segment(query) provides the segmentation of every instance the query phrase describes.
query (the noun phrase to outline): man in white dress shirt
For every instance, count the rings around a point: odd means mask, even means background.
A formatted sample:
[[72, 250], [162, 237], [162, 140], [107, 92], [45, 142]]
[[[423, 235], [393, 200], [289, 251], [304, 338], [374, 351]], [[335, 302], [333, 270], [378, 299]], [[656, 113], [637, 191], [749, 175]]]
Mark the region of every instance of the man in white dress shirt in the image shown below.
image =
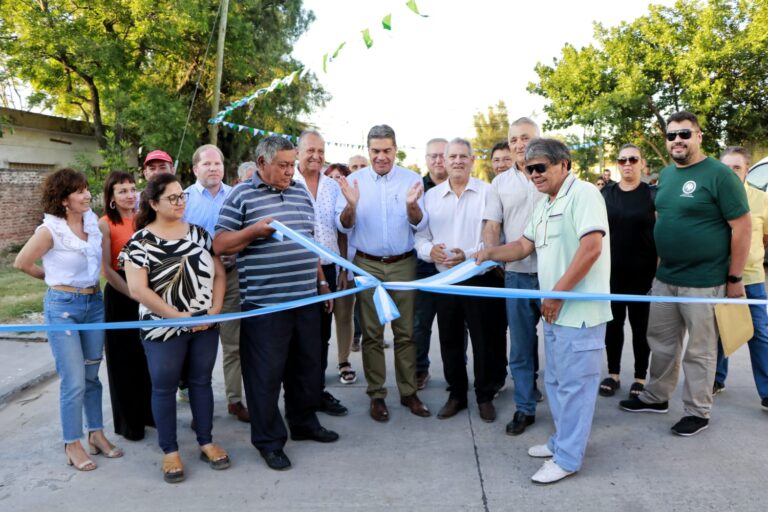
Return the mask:
[[[437, 300], [437, 312], [440, 343], [445, 377], [448, 384], [449, 398], [438, 414], [439, 419], [450, 418], [467, 407], [468, 379], [465, 361], [464, 324], [468, 325], [472, 345], [475, 380], [475, 392], [481, 419], [489, 423], [497, 418], [493, 402], [499, 372], [504, 371], [506, 343], [505, 299], [439, 294]], [[474, 161], [471, 145], [466, 139], [455, 138], [446, 146], [445, 155], [448, 179], [430, 190], [425, 197], [425, 207], [428, 218], [427, 226], [416, 234], [416, 248], [420, 259], [435, 263], [438, 271], [443, 272], [471, 257], [480, 249], [485, 199], [491, 185], [470, 176]], [[504, 288], [503, 279], [495, 272], [491, 271], [463, 281], [458, 285]]]

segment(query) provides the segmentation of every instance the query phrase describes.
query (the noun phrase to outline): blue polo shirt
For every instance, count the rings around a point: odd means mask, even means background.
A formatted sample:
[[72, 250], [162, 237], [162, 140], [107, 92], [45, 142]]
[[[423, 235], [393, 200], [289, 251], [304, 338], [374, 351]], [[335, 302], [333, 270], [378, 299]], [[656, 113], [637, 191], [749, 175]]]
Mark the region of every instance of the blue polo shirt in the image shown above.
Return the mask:
[[[269, 237], [254, 240], [237, 255], [241, 300], [243, 305], [268, 306], [317, 295], [317, 274], [318, 256], [288, 238], [281, 241]], [[271, 217], [309, 238], [313, 238], [314, 222], [314, 209], [309, 193], [304, 186], [293, 181], [287, 189], [280, 191], [263, 182], [257, 172], [250, 181], [241, 183], [234, 187], [222, 206], [216, 226], [216, 232], [227, 231], [238, 231], [267, 217]]]

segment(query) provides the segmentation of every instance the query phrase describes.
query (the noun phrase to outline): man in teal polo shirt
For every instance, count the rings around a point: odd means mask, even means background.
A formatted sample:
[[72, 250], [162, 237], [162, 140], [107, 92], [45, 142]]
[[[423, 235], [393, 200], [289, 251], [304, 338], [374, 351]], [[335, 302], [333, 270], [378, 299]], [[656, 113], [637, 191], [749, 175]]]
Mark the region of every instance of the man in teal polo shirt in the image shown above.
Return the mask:
[[[544, 291], [564, 291], [598, 293], [610, 293], [610, 246], [606, 208], [598, 189], [570, 174], [571, 158], [567, 147], [558, 140], [539, 138], [530, 142], [525, 152], [526, 169], [538, 191], [547, 195], [536, 205], [530, 222], [521, 238], [505, 245], [487, 249], [478, 254], [477, 261], [517, 261], [537, 251], [540, 289]], [[556, 482], [580, 470], [591, 427], [598, 388], [606, 322], [612, 319], [610, 304], [606, 301], [543, 299], [541, 311], [544, 331], [546, 360], [545, 383], [556, 430], [546, 444], [530, 447], [529, 456], [549, 458], [531, 479], [536, 483], [547, 484]]]

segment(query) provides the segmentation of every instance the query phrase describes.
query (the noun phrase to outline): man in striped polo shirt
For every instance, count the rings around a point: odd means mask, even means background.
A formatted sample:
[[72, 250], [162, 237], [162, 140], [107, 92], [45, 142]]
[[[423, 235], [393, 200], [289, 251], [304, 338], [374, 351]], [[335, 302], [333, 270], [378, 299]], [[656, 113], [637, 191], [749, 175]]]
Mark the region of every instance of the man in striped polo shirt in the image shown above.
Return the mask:
[[[326, 282], [317, 256], [288, 238], [279, 241], [270, 237], [275, 230], [268, 225], [274, 219], [311, 238], [314, 230], [314, 212], [312, 202], [305, 187], [292, 180], [296, 155], [294, 147], [288, 140], [273, 135], [262, 140], [256, 148], [257, 171], [249, 181], [238, 184], [224, 202], [216, 229], [214, 247], [216, 254], [237, 254], [242, 310], [247, 311], [318, 295], [319, 283]], [[339, 435], [320, 426], [315, 412], [320, 404], [321, 376], [320, 311], [316, 303], [279, 312], [247, 318], [241, 321], [240, 348], [242, 370], [251, 424], [251, 440], [271, 469], [280, 470], [291, 468], [290, 461], [283, 451], [287, 438], [287, 431], [280, 415], [278, 404], [281, 382], [285, 390], [285, 412], [292, 440], [336, 441]]]

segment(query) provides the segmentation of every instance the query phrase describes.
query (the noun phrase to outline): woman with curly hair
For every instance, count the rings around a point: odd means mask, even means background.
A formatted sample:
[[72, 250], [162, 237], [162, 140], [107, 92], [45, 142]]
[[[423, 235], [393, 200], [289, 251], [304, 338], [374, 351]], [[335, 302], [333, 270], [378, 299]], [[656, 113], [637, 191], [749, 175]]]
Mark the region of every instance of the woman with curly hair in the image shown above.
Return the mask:
[[[99, 230], [97, 217], [90, 208], [91, 197], [85, 175], [71, 169], [62, 169], [48, 176], [43, 185], [42, 196], [44, 220], [16, 257], [15, 267], [35, 278], [44, 280], [48, 286], [44, 301], [44, 317], [47, 325], [100, 323], [104, 321], [104, 308], [99, 284], [102, 250], [102, 236]], [[86, 453], [80, 441], [83, 436], [83, 414], [91, 455], [100, 453], [109, 458], [121, 457], [124, 453], [108, 441], [103, 432], [102, 405], [102, 385], [98, 376], [104, 342], [104, 330], [67, 330], [63, 331], [49, 331], [48, 338], [60, 380], [60, 410], [65, 452], [68, 464], [82, 471], [96, 470], [96, 465]], [[36, 264], [37, 259], [42, 259], [42, 267]]]
[[[214, 256], [211, 237], [204, 228], [183, 221], [187, 197], [177, 177], [171, 174], [161, 174], [152, 178], [142, 195], [135, 223], [137, 231], [128, 242], [120, 256], [123, 261], [130, 293], [139, 303], [140, 320], [154, 320], [218, 314], [222, 308], [226, 282], [225, 270], [219, 258]], [[166, 483], [176, 483], [184, 480], [184, 469], [180, 458], [176, 432], [176, 391], [183, 367], [187, 366], [190, 403], [201, 459], [217, 470], [229, 468], [231, 462], [226, 451], [212, 442], [213, 397], [211, 377], [218, 349], [219, 328], [215, 325], [206, 324], [192, 327], [160, 326], [140, 329], [152, 384], [151, 406], [158, 433], [159, 444], [164, 453], [162, 469]]]

